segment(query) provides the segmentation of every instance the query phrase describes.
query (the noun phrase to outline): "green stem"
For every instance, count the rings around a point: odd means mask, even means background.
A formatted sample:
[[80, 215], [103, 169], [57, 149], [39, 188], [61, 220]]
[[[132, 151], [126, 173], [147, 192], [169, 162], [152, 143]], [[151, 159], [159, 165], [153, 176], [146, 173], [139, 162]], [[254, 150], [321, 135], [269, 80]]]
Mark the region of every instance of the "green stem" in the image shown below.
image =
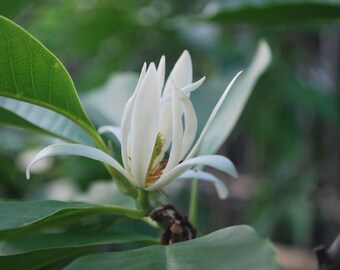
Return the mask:
[[196, 227], [197, 225], [197, 217], [198, 199], [198, 179], [193, 179], [192, 182], [190, 198], [189, 213], [189, 219], [192, 225]]
[[138, 206], [146, 215], [150, 213], [152, 209], [152, 207], [149, 200], [149, 192], [144, 190], [140, 188], [138, 191], [137, 204]]

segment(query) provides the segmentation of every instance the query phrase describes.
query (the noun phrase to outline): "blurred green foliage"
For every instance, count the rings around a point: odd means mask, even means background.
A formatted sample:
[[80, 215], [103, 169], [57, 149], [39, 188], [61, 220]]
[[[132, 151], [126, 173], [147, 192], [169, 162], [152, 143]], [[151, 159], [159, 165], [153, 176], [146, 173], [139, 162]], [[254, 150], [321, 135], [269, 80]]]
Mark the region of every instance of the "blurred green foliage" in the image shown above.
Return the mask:
[[[302, 245], [314, 245], [318, 241], [326, 241], [340, 224], [338, 210], [329, 205], [340, 200], [339, 168], [340, 156], [340, 132], [339, 127], [340, 105], [340, 1], [278, 1], [270, 0], [246, 1], [113, 1], [103, 0], [19, 1], [2, 1], [0, 14], [8, 17], [25, 28], [55, 54], [67, 68], [75, 82], [78, 93], [83, 93], [104, 84], [112, 72], [131, 70], [138, 72], [144, 61], [157, 61], [162, 53], [167, 56], [168, 66], [173, 63], [184, 49], [189, 49], [193, 59], [195, 77], [207, 75], [207, 85], [217, 90], [223, 90], [231, 76], [249, 64], [259, 39], [264, 37], [272, 47], [274, 58], [270, 69], [259, 81], [234, 132], [226, 145], [226, 153], [234, 162], [241, 174], [241, 181], [250, 196], [239, 198], [231, 189], [231, 197], [224, 206], [216, 209], [216, 203], [207, 192], [203, 192], [204, 201], [201, 225], [202, 230], [211, 231], [214, 227], [246, 222], [254, 226], [259, 231], [277, 241]], [[27, 198], [33, 189], [37, 189], [50, 179], [59, 178], [66, 175], [85, 189], [95, 180], [107, 177], [106, 173], [97, 163], [76, 159], [61, 160], [40, 179], [31, 180], [29, 184], [23, 183], [24, 174], [16, 165], [16, 157], [22, 150], [38, 144], [39, 138], [1, 128], [0, 194], [4, 198]], [[209, 108], [217, 94], [207, 101], [206, 108], [195, 108], [201, 110]], [[218, 217], [229, 214], [228, 220], [217, 221]], [[21, 143], [16, 147], [10, 147], [9, 142]], [[177, 199], [185, 201], [186, 195], [179, 195]], [[217, 215], [210, 214], [212, 210], [219, 211]]]

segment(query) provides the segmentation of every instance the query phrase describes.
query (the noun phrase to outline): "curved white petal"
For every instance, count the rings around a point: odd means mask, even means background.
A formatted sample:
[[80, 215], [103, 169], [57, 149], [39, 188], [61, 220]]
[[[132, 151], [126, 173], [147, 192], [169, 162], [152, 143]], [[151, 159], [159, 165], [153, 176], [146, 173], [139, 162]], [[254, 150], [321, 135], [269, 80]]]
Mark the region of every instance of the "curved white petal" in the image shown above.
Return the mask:
[[164, 84], [165, 72], [165, 56], [163, 55], [160, 60], [159, 64], [157, 68], [157, 75], [160, 88], [161, 86], [162, 88]]
[[192, 63], [191, 58], [189, 53], [186, 49], [179, 58], [175, 64], [169, 76], [169, 80], [171, 80], [175, 87], [179, 89], [180, 89], [192, 83]]
[[191, 58], [189, 53], [186, 49], [179, 58], [175, 64], [173, 68], [165, 85], [164, 91], [163, 93], [163, 97], [166, 97], [171, 96], [172, 89], [171, 84], [173, 84], [176, 88], [181, 89], [192, 83], [192, 63]]
[[144, 64], [143, 64], [139, 79], [137, 84], [136, 89], [138, 88], [146, 73], [147, 67], [147, 65], [144, 61]]
[[205, 81], [205, 77], [202, 77], [201, 79], [182, 88], [181, 91], [186, 94], [188, 95], [190, 93], [194, 91], [200, 87], [203, 83]]
[[[172, 124], [171, 126], [172, 118], [172, 109], [171, 102], [172, 98], [171, 95], [169, 95], [165, 97], [162, 97], [162, 102], [161, 117], [162, 121], [160, 125], [160, 133], [162, 134], [164, 141], [164, 146], [162, 149], [162, 153], [157, 160], [160, 161], [164, 155], [164, 154], [170, 145], [171, 141], [172, 133]], [[200, 80], [188, 85], [181, 89], [182, 90], [180, 91], [189, 96], [190, 93], [195, 90], [201, 86], [205, 79], [205, 77], [204, 77], [200, 79]], [[196, 133], [197, 129], [195, 132], [195, 136], [197, 134]], [[192, 142], [191, 142], [189, 147], [190, 147]]]
[[42, 159], [46, 157], [65, 155], [72, 155], [86, 157], [95, 160], [100, 161], [109, 165], [115, 169], [124, 176], [130, 181], [132, 181], [126, 173], [124, 169], [117, 161], [107, 154], [99, 149], [83, 145], [75, 144], [55, 144], [47, 147], [40, 151], [35, 157], [29, 164], [26, 170], [26, 176], [28, 180], [30, 177], [30, 168], [36, 163]]
[[[161, 114], [160, 119], [161, 119], [159, 131], [162, 136], [162, 138], [164, 141], [164, 145], [162, 149], [162, 153], [163, 155], [170, 145], [172, 136], [172, 106], [171, 102], [165, 102], [167, 103], [162, 102], [161, 105]], [[170, 96], [168, 100], [171, 100]]]
[[[186, 87], [192, 83], [192, 63], [191, 58], [189, 53], [185, 50], [179, 58], [175, 64], [165, 84], [162, 96], [162, 100], [171, 100], [172, 90], [172, 85], [174, 85], [177, 89], [181, 89]], [[167, 150], [170, 145], [173, 131], [172, 130], [172, 107], [170, 102], [162, 102], [161, 116], [162, 122], [161, 120], [159, 132], [162, 134], [165, 143], [163, 148], [164, 152]], [[198, 82], [194, 87], [199, 86]]]
[[129, 135], [130, 137], [129, 131], [131, 127], [132, 110], [133, 110], [134, 103], [137, 90], [140, 86], [141, 82], [144, 77], [146, 73], [146, 67], [148, 66], [144, 62], [141, 72], [136, 88], [133, 94], [125, 106], [124, 109], [122, 117], [121, 134], [121, 152], [123, 164], [125, 169], [126, 169], [130, 176], [131, 176], [131, 163], [129, 157], [128, 149], [130, 148], [129, 145]]
[[215, 106], [204, 127], [196, 143], [190, 152], [187, 157], [189, 159], [193, 157], [195, 155], [199, 148], [200, 144], [204, 137], [204, 136], [212, 123], [217, 114], [225, 99], [231, 88], [235, 82], [236, 80], [242, 72], [242, 71], [235, 76], [229, 84], [221, 97]]
[[99, 134], [108, 133], [112, 133], [119, 141], [120, 143], [122, 138], [121, 133], [121, 128], [117, 126], [101, 126], [100, 128], [99, 126], [98, 132]]
[[[173, 130], [172, 132], [172, 124], [173, 120], [172, 115], [172, 106], [171, 102], [162, 102], [161, 105], [161, 114], [160, 119], [161, 119], [159, 131], [164, 141], [164, 145], [162, 149], [162, 153], [164, 156], [164, 154], [171, 144]], [[168, 99], [171, 100], [171, 96], [169, 96]]]
[[162, 176], [153, 184], [146, 188], [146, 190], [156, 190], [166, 185], [181, 175], [195, 165], [204, 165], [209, 166], [226, 173], [230, 175], [235, 178], [239, 177], [238, 176], [237, 172], [232, 162], [227, 158], [223, 156], [219, 155], [204, 155], [206, 156], [201, 156], [186, 160], [179, 164], [168, 172], [162, 174]]
[[172, 168], [177, 165], [180, 160], [181, 151], [181, 147], [183, 138], [183, 128], [182, 117], [183, 113], [180, 102], [178, 90], [173, 86], [172, 93], [172, 134], [172, 141], [170, 154], [168, 162], [166, 168], [164, 169], [164, 173]]
[[136, 91], [135, 101], [134, 102], [131, 120], [130, 156], [131, 160], [131, 170], [132, 174], [139, 186], [143, 186], [151, 158], [155, 143], [159, 127], [160, 118], [161, 94], [161, 89], [158, 82], [157, 73], [155, 65], [151, 63], [139, 87]]
[[213, 175], [209, 173], [201, 171], [189, 170], [185, 172], [185, 173], [178, 177], [178, 179], [197, 179], [206, 181], [211, 182], [213, 183], [215, 187], [217, 192], [220, 199], [225, 199], [227, 198], [229, 193], [227, 188], [226, 186], [220, 179]]
[[195, 140], [197, 129], [197, 119], [195, 111], [193, 106], [190, 100], [185, 94], [180, 91], [178, 91], [178, 95], [180, 98], [181, 105], [184, 115], [184, 133], [181, 145], [181, 149], [180, 158], [178, 159], [182, 160], [188, 151], [191, 147], [194, 140]]
[[[193, 91], [194, 91], [202, 85], [205, 79], [205, 77], [202, 77], [200, 80], [186, 86], [181, 89], [180, 88], [181, 92], [182, 92], [188, 96]], [[171, 96], [165, 96], [167, 97], [162, 97], [162, 103], [170, 102], [171, 100]]]
[[121, 153], [124, 167], [130, 174], [131, 172], [131, 164], [128, 151], [129, 145], [129, 138], [130, 136], [129, 131], [131, 127], [131, 122], [133, 107], [135, 99], [135, 94], [133, 94], [133, 95], [128, 101], [124, 109], [123, 116], [122, 116], [121, 137]]

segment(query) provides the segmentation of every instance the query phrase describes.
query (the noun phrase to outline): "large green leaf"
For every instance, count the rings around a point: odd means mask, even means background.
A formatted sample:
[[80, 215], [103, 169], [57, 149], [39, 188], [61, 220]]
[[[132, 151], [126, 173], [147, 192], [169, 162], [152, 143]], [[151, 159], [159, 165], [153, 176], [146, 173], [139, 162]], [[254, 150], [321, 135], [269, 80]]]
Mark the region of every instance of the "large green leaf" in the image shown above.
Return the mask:
[[201, 154], [210, 154], [215, 153], [227, 138], [233, 129], [238, 120], [249, 97], [258, 79], [267, 68], [271, 60], [271, 52], [269, 46], [265, 41], [261, 41], [258, 46], [258, 48], [254, 58], [248, 69], [242, 74], [231, 89], [212, 124], [205, 135], [200, 147], [199, 152]]
[[86, 216], [104, 214], [108, 214], [126, 216], [132, 218], [142, 218], [144, 214], [136, 210], [118, 206], [90, 204], [84, 203], [76, 203], [56, 201], [31, 201], [27, 202], [0, 202], [0, 215], [1, 219], [0, 226], [0, 239], [8, 238], [9, 236], [41, 228], [59, 221], [66, 223], [70, 220], [78, 220]]
[[21, 254], [34, 251], [52, 249], [56, 248], [77, 247], [93, 246], [97, 245], [114, 244], [126, 242], [147, 242], [158, 243], [159, 240], [148, 236], [131, 233], [87, 231], [70, 231], [72, 232], [54, 233], [38, 233], [30, 234], [26, 236], [18, 238], [14, 238], [3, 241], [0, 244], [0, 256], [8, 256]]
[[73, 122], [61, 115], [52, 111], [39, 106], [4, 97], [0, 97], [0, 109], [1, 113], [0, 118], [0, 125], [6, 125], [13, 126], [33, 131], [59, 137], [72, 142], [76, 142], [89, 145], [93, 145], [93, 141], [89, 135], [81, 128]]
[[65, 270], [79, 270], [95, 269], [99, 270], [110, 269], [127, 269], [131, 270], [136, 269], [140, 270], [147, 269], [166, 269], [170, 270], [177, 269], [193, 269], [197, 270], [201, 269], [246, 270], [252, 269], [257, 270], [273, 270], [278, 269], [275, 259], [275, 255], [272, 247], [270, 243], [258, 237], [252, 228], [245, 226], [236, 226], [217, 231], [205, 236], [189, 241], [166, 246], [152, 246], [134, 250], [119, 252], [99, 254], [86, 256], [78, 259], [65, 268]]
[[38, 105], [54, 111], [73, 121], [89, 133], [95, 136], [95, 131], [80, 102], [72, 81], [68, 73], [60, 61], [39, 42], [23, 29], [4, 17], [0, 16], [0, 95], [6, 97]]
[[22, 254], [11, 256], [0, 257], [0, 265], [1, 269], [12, 270], [23, 269], [27, 270], [40, 269], [42, 267], [51, 263], [52, 264], [59, 261], [67, 258], [73, 255], [78, 254], [83, 251], [86, 251], [88, 248], [79, 249], [75, 251], [71, 248], [65, 248], [63, 249], [55, 249], [44, 251], [38, 251], [25, 254]]
[[71, 231], [73, 232], [53, 233], [36, 233], [10, 239], [0, 242], [0, 268], [8, 270], [25, 269], [35, 269], [58, 261], [66, 257], [83, 251], [93, 247], [105, 245], [140, 242], [150, 244], [154, 244], [159, 241], [148, 236], [131, 233], [104, 232], [84, 231]]
[[340, 18], [340, 1], [336, 0], [255, 0], [228, 0], [212, 1], [206, 8], [202, 14], [204, 18], [222, 22], [245, 22], [266, 23], [270, 24], [277, 23], [293, 23], [323, 19], [324, 20], [336, 19]]

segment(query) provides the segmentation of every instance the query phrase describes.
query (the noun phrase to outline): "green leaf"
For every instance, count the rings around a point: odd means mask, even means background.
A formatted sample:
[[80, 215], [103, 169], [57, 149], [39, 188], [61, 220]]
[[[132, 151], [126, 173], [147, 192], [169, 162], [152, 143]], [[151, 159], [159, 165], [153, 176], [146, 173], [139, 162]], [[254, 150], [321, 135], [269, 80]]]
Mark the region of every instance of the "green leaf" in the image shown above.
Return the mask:
[[120, 252], [108, 253], [85, 256], [75, 261], [65, 268], [65, 270], [79, 270], [95, 269], [99, 270], [110, 269], [136, 269], [140, 270], [147, 269], [193, 269], [197, 270], [202, 269], [245, 270], [251, 269], [272, 270], [279, 269], [275, 261], [275, 253], [270, 243], [258, 237], [253, 229], [247, 226], [236, 226], [217, 231], [205, 236], [190, 241], [174, 244], [167, 246], [152, 246], [139, 249]]
[[258, 79], [267, 68], [271, 60], [271, 52], [269, 46], [265, 41], [260, 41], [256, 54], [249, 67], [240, 77], [235, 83], [228, 94], [224, 102], [212, 124], [204, 137], [199, 150], [199, 155], [216, 153], [219, 148], [228, 137], [237, 122], [250, 95]]
[[133, 233], [111, 232], [77, 231], [79, 232], [73, 231], [72, 232], [54, 233], [34, 233], [23, 237], [10, 239], [5, 241], [2, 241], [0, 245], [0, 252], [1, 256], [5, 256], [16, 255], [34, 251], [51, 249], [54, 248], [79, 247], [113, 244], [128, 242], [147, 242], [158, 243], [158, 240], [149, 236], [141, 235]]
[[202, 17], [210, 20], [228, 23], [235, 22], [246, 22], [271, 24], [276, 23], [295, 23], [316, 20], [325, 20], [338, 19], [340, 16], [340, 2], [336, 0], [256, 0], [231, 0], [229, 1], [215, 1], [210, 3], [203, 12]]
[[3, 269], [13, 270], [22, 269], [28, 270], [39, 269], [44, 266], [61, 260], [86, 250], [84, 247], [81, 251], [79, 248], [76, 252], [71, 248], [65, 248], [63, 249], [54, 249], [46, 251], [41, 251], [33, 252], [25, 254], [21, 254], [13, 256], [0, 257], [0, 267]]
[[25, 269], [34, 269], [59, 261], [64, 258], [84, 251], [97, 246], [128, 243], [138, 243], [154, 244], [159, 242], [155, 239], [144, 235], [139, 235], [134, 233], [82, 231], [78, 232], [72, 231], [73, 232], [53, 233], [40, 233], [30, 234], [26, 236], [15, 238], [0, 242], [0, 267], [8, 270]]
[[64, 116], [78, 125], [95, 138], [96, 132], [85, 112], [80, 102], [72, 81], [68, 73], [65, 68], [58, 59], [39, 42], [23, 29], [4, 17], [0, 16], [0, 58], [1, 62], [0, 69], [0, 96], [6, 97], [30, 103], [47, 108]]
[[140, 219], [144, 217], [144, 213], [134, 209], [111, 205], [102, 205], [82, 203], [76, 203], [56, 201], [48, 201], [11, 202], [0, 202], [0, 215], [1, 219], [0, 226], [0, 239], [4, 239], [16, 234], [34, 230], [47, 226], [59, 221], [67, 222], [70, 220], [79, 220], [80, 218], [92, 215], [108, 214], [125, 216], [132, 218]]
[[6, 125], [13, 126], [49, 135], [56, 136], [71, 142], [76, 142], [89, 145], [93, 145], [93, 141], [89, 135], [86, 132], [73, 122], [59, 114], [39, 106], [4, 97], [0, 97], [0, 109], [1, 113], [0, 118], [0, 125]]

